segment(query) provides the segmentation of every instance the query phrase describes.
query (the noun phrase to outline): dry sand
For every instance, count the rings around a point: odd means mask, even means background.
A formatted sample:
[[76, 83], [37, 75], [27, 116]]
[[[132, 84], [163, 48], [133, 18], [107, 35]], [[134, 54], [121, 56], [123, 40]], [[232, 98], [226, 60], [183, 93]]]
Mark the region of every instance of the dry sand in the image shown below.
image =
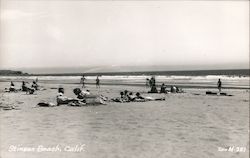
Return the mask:
[[[64, 157], [71, 158], [75, 157], [98, 158], [164, 158], [168, 157], [175, 158], [245, 158], [249, 157], [249, 90], [223, 90], [226, 92], [235, 96], [209, 96], [205, 95], [205, 89], [185, 89], [186, 93], [181, 94], [151, 95], [146, 94], [146, 89], [142, 87], [122, 86], [102, 86], [99, 93], [94, 86], [87, 86], [93, 93], [102, 94], [108, 97], [118, 97], [121, 90], [141, 91], [143, 95], [152, 96], [166, 96], [166, 101], [159, 101], [128, 103], [108, 103], [108, 105], [97, 106], [77, 107], [61, 106], [48, 108], [44, 107], [35, 108], [36, 104], [41, 101], [48, 101], [55, 102], [55, 98], [57, 90], [58, 84], [44, 84], [42, 85], [48, 90], [42, 91], [38, 91], [36, 95], [27, 95], [23, 92], [13, 93], [0, 93], [0, 104], [18, 106], [21, 110], [10, 110], [8, 111], [0, 110], [0, 158], [45, 158], [54, 157], [59, 158]], [[36, 148], [41, 145], [47, 148], [57, 146], [62, 151], [48, 152], [9, 152], [11, 145], [21, 147], [31, 147]], [[75, 84], [64, 84], [65, 92], [66, 96], [73, 97], [72, 89], [80, 86]], [[64, 148], [68, 146], [77, 146], [83, 145], [84, 150], [80, 152], [73, 152], [65, 151]], [[229, 147], [234, 147], [234, 152], [226, 151], [218, 151], [218, 147], [226, 148]], [[246, 152], [235, 152], [237, 147], [246, 147]], [[0, 85], [1, 90], [10, 84], [3, 81]], [[201, 95], [194, 95], [196, 93]]]

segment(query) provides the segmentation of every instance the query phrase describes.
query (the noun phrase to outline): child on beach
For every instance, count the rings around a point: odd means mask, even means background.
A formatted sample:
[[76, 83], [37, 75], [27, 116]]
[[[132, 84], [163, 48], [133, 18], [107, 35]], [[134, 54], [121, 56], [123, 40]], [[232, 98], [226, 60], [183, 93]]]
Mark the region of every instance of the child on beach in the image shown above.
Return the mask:
[[82, 83], [82, 88], [85, 88], [85, 81], [86, 79], [84, 75], [83, 75], [80, 81], [81, 85]]

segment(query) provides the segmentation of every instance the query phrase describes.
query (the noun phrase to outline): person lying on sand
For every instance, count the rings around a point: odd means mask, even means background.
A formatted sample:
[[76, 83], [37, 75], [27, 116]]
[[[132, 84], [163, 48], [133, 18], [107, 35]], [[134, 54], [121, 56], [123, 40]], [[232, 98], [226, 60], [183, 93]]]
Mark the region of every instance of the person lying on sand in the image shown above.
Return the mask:
[[76, 102], [80, 101], [77, 99], [69, 98], [65, 96], [64, 95], [64, 88], [58, 88], [58, 93], [56, 98], [57, 100], [57, 106], [64, 104], [68, 104], [72, 102]]
[[165, 100], [165, 97], [159, 98], [155, 98], [148, 96], [145, 97], [141, 96], [142, 95], [138, 92], [137, 91], [136, 96], [133, 100], [134, 101], [143, 101], [141, 102], [146, 101], [156, 101], [159, 100], [157, 101], [164, 100]]
[[87, 104], [78, 99], [69, 98], [65, 96], [64, 95], [64, 88], [60, 87], [59, 89], [58, 87], [58, 93], [56, 97], [57, 105], [53, 103], [49, 102], [39, 102], [37, 105], [40, 107], [52, 107], [61, 105], [65, 104], [71, 106], [83, 106]]
[[133, 92], [129, 92], [125, 90], [124, 92], [120, 92], [120, 94], [121, 96], [117, 98], [111, 99], [112, 101], [117, 102], [122, 102], [120, 103], [127, 102], [139, 102], [152, 101], [161, 100], [165, 100], [164, 96], [163, 98], [154, 98], [149, 96], [145, 97], [141, 96], [141, 95], [138, 91], [134, 96]]
[[77, 97], [77, 99], [79, 99], [86, 103], [87, 104], [92, 104], [96, 105], [97, 104], [101, 104], [106, 105], [107, 98], [101, 95], [100, 96], [92, 94], [88, 91], [82, 90], [79, 88], [75, 88], [74, 90], [73, 88], [73, 92]]
[[122, 102], [120, 103], [125, 102], [130, 102], [129, 95], [127, 90], [126, 90], [123, 92], [124, 91], [120, 92], [120, 97], [110, 99], [112, 100], [110, 101], [118, 102]]

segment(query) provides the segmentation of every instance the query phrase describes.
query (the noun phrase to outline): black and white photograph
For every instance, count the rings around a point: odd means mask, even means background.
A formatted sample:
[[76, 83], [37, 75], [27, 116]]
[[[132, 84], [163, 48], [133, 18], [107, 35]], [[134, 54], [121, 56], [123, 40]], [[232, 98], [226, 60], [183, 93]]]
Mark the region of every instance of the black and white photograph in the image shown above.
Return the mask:
[[0, 158], [249, 158], [249, 117], [250, 79], [249, 8], [249, 0], [134, 0], [0, 0]]

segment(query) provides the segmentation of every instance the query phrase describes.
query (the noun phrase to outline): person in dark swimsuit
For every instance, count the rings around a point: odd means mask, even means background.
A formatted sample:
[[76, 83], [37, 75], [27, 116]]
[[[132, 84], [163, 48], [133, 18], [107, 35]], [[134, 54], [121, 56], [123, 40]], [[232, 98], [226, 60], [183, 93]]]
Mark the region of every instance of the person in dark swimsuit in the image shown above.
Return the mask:
[[96, 88], [100, 88], [100, 80], [98, 76], [97, 75], [96, 82]]
[[217, 83], [217, 85], [219, 92], [221, 92], [222, 84], [221, 80], [219, 79]]

